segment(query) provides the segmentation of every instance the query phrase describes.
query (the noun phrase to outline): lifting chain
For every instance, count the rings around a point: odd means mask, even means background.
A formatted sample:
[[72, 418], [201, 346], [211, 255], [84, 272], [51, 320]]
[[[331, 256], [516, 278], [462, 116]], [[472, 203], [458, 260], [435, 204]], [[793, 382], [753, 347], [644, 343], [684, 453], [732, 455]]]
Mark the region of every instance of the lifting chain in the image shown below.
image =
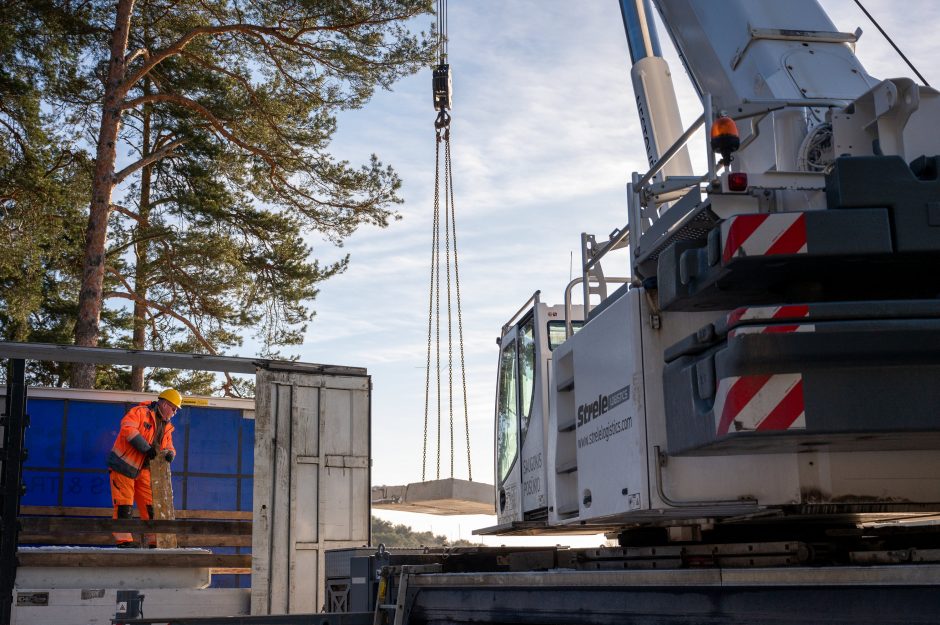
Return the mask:
[[[438, 114], [434, 124], [436, 136], [434, 200], [432, 226], [432, 245], [429, 296], [425, 393], [424, 440], [422, 455], [422, 481], [428, 479], [428, 463], [427, 459], [431, 402], [431, 372], [432, 336], [435, 356], [437, 420], [436, 427], [436, 458], [435, 479], [440, 479], [442, 419], [441, 358], [441, 321], [440, 317], [441, 299], [441, 175], [441, 146], [444, 145], [444, 178], [443, 183], [444, 209], [444, 269], [446, 273], [448, 404], [450, 435], [450, 477], [454, 478], [454, 452], [453, 315], [452, 301], [456, 309], [467, 461], [468, 480], [472, 480], [468, 407], [459, 273], [450, 138], [451, 81], [446, 56], [446, 0], [438, 0], [439, 64], [433, 74], [433, 86], [434, 104]], [[451, 263], [451, 247], [453, 251], [453, 284], [455, 291], [455, 302], [452, 298]]]

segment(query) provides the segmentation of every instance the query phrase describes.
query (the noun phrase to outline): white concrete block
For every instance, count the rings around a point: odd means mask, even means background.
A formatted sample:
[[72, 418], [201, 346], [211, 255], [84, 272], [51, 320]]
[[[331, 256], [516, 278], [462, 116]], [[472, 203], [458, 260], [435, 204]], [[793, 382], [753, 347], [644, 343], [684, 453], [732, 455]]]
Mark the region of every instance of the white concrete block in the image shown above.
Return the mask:
[[494, 490], [493, 485], [452, 478], [413, 483], [403, 486], [372, 486], [372, 508], [441, 515], [495, 515]]

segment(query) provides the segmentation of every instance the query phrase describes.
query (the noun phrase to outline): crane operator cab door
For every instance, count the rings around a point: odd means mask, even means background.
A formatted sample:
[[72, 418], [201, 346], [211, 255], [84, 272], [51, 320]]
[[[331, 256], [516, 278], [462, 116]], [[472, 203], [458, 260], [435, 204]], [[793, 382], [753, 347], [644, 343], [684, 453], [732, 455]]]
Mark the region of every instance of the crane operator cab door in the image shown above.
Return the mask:
[[[522, 521], [546, 521], [547, 513], [546, 451], [551, 350], [565, 340], [564, 306], [548, 306], [536, 301], [533, 307], [523, 314], [518, 322], [506, 329], [499, 342], [500, 348], [497, 387], [495, 437], [495, 460], [496, 508], [499, 525]], [[580, 310], [576, 310], [572, 315], [580, 317]], [[580, 328], [581, 321], [576, 321], [573, 325]]]

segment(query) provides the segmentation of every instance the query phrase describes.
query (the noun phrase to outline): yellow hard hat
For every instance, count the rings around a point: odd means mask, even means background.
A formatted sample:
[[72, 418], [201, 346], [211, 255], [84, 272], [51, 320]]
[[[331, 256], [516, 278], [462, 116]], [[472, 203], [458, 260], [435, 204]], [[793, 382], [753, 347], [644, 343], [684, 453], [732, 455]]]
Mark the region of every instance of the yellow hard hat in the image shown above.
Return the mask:
[[171, 388], [168, 388], [159, 394], [158, 398], [163, 399], [174, 405], [177, 409], [181, 407], [182, 402], [182, 398], [180, 393], [176, 390]]

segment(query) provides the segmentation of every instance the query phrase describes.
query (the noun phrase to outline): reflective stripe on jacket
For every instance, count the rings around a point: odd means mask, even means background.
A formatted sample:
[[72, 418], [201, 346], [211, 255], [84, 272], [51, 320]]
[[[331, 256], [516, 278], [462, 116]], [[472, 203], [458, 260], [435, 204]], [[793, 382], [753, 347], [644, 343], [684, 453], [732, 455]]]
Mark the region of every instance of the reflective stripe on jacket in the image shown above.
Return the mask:
[[154, 442], [158, 424], [160, 419], [155, 402], [143, 402], [130, 410], [121, 420], [121, 427], [108, 458], [107, 464], [112, 470], [131, 478], [135, 478], [146, 463], [149, 446], [156, 446], [158, 450], [171, 450], [175, 453], [172, 438], [174, 427], [170, 421], [166, 422], [161, 441]]

